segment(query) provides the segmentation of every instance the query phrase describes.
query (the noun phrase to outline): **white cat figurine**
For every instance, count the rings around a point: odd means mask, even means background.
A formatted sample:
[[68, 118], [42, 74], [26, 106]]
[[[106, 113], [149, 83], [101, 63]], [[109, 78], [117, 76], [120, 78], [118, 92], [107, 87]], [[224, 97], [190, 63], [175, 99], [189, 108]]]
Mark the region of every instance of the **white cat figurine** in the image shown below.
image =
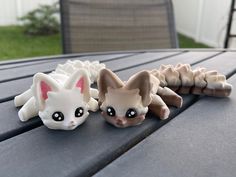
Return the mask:
[[[96, 80], [97, 73], [93, 74], [91, 71], [97, 69], [98, 73], [100, 69], [105, 67], [105, 65], [96, 63], [96, 67], [92, 69], [80, 65], [85, 63], [79, 61], [76, 62], [72, 61], [68, 61], [63, 65], [59, 65], [56, 70], [49, 74], [38, 73], [34, 76], [33, 80], [33, 84], [30, 89], [19, 95], [15, 97], [14, 102], [16, 107], [24, 105], [19, 111], [18, 114], [21, 121], [26, 121], [33, 117], [38, 115], [46, 126], [51, 129], [73, 130], [78, 126], [84, 122], [89, 114], [88, 110], [95, 111], [98, 109], [98, 102], [94, 98], [98, 98], [98, 93], [97, 89], [90, 88], [90, 77], [93, 76], [92, 80]], [[86, 62], [86, 64], [90, 64], [92, 66], [91, 62]]]

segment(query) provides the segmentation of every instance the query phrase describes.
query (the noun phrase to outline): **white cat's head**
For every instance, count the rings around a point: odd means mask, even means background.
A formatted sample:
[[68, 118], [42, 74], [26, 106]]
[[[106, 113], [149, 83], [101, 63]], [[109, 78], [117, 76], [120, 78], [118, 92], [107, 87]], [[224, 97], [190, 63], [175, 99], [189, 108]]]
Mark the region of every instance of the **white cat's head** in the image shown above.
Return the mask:
[[53, 129], [72, 130], [76, 128], [76, 127], [84, 122], [89, 114], [88, 111], [88, 103], [90, 99], [90, 85], [88, 75], [85, 70], [81, 69], [73, 74], [66, 82], [63, 86], [58, 84], [53, 78], [48, 75], [41, 73], [37, 73], [34, 77], [33, 86], [33, 90], [36, 101], [36, 103], [39, 108], [39, 116], [43, 122], [48, 128]]

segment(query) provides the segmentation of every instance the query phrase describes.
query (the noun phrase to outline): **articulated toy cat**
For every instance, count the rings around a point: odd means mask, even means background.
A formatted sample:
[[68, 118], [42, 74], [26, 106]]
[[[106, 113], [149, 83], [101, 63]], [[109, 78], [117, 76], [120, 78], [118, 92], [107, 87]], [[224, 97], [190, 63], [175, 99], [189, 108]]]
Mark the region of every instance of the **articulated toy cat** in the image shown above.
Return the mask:
[[63, 65], [58, 65], [55, 71], [47, 75], [42, 73], [36, 73], [33, 79], [33, 84], [30, 89], [20, 95], [15, 97], [14, 101], [16, 106], [23, 106], [20, 110], [18, 114], [21, 121], [26, 121], [33, 117], [38, 115], [46, 126], [51, 129], [57, 129], [70, 130], [74, 129], [78, 126], [84, 122], [89, 114], [88, 110], [95, 111], [98, 109], [98, 102], [93, 98], [97, 98], [99, 92], [95, 89], [90, 88], [91, 79], [93, 81], [97, 80], [98, 72], [106, 66], [97, 62], [83, 62], [76, 60], [78, 61], [69, 61]]
[[170, 112], [167, 105], [177, 106], [178, 108], [182, 106], [182, 98], [176, 93], [185, 94], [190, 93], [200, 95], [204, 94], [209, 96], [224, 97], [229, 96], [233, 87], [225, 81], [226, 79], [224, 75], [220, 74], [216, 71], [208, 71], [204, 68], [200, 68], [192, 70], [189, 64], [179, 64], [175, 66], [169, 65], [162, 65], [159, 70], [142, 71], [134, 75], [126, 82], [121, 81], [113, 72], [107, 69], [101, 70], [98, 80], [99, 100], [102, 113], [106, 121], [117, 127], [123, 127], [134, 126], [140, 124], [145, 118], [148, 108], [162, 119], [168, 118]]

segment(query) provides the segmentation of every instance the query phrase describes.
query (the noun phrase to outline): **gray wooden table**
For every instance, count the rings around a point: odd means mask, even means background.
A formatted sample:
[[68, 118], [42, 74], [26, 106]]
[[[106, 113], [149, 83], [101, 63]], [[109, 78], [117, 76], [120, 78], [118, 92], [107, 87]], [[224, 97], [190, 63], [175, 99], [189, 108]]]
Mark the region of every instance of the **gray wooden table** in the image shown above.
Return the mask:
[[84, 124], [73, 131], [57, 131], [47, 129], [37, 117], [25, 123], [20, 122], [17, 115], [18, 110], [14, 107], [13, 100], [14, 96], [29, 88], [32, 82], [32, 76], [37, 72], [49, 72], [54, 69], [58, 63], [64, 63], [67, 59], [91, 60], [89, 61], [99, 60], [125, 80], [134, 73], [143, 69], [158, 68], [162, 64], [190, 63], [193, 67], [202, 66], [212, 69], [216, 69], [227, 76], [231, 84], [236, 88], [236, 51], [210, 50], [152, 50], [148, 51], [141, 51], [98, 53], [39, 58], [32, 60], [23, 60], [0, 63], [0, 172], [1, 177], [23, 176], [38, 177], [93, 176], [105, 177], [138, 176], [169, 177], [200, 176], [236, 177], [236, 93], [234, 89], [230, 98], [217, 99], [217, 98], [188, 95], [183, 96], [184, 102], [182, 109], [172, 108], [169, 120], [162, 121], [150, 114], [141, 126], [123, 129], [116, 128], [106, 123], [99, 113], [91, 113], [89, 118]]

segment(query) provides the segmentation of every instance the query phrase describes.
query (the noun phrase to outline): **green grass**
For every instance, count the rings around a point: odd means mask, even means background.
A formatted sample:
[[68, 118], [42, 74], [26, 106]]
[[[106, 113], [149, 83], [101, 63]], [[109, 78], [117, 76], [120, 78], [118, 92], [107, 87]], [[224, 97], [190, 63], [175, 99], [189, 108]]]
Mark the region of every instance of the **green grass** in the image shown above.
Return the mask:
[[[0, 61], [3, 60], [17, 59], [22, 58], [53, 55], [61, 54], [62, 52], [61, 47], [61, 43], [60, 34], [47, 36], [29, 36], [24, 34], [23, 32], [23, 28], [19, 26], [8, 26], [4, 27], [0, 27]], [[180, 48], [208, 48], [210, 47], [200, 43], [197, 43], [192, 39], [180, 34], [178, 34], [180, 46]]]
[[0, 27], [0, 61], [3, 60], [15, 59], [39, 56], [45, 56], [50, 55], [61, 54], [61, 47], [60, 36], [59, 34], [48, 36], [29, 36], [23, 33], [23, 28], [18, 26], [8, 26], [6, 27]]
[[178, 34], [179, 42], [180, 49], [181, 48], [208, 48], [210, 47], [206, 45], [201, 43], [197, 43], [192, 39], [181, 34]]

